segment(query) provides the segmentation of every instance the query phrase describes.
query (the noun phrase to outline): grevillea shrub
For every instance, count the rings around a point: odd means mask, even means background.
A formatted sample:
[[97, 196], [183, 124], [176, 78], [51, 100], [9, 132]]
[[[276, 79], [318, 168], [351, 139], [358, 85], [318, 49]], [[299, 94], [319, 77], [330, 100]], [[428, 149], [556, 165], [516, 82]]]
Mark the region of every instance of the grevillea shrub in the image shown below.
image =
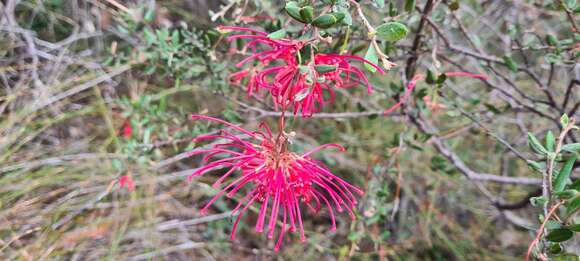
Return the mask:
[[[270, 95], [276, 107], [282, 111], [278, 124], [277, 134], [264, 122], [260, 124], [259, 130], [251, 131], [217, 118], [201, 115], [192, 115], [193, 119], [219, 123], [233, 130], [224, 129], [217, 134], [199, 136], [194, 139], [195, 143], [213, 139], [211, 148], [194, 150], [191, 155], [204, 154], [203, 160], [206, 164], [195, 171], [189, 178], [200, 176], [218, 168], [228, 169], [212, 186], [220, 191], [206, 204], [200, 213], [205, 214], [214, 202], [225, 194], [229, 199], [237, 193], [244, 195], [231, 214], [237, 216], [234, 221], [230, 239], [234, 240], [237, 227], [249, 206], [256, 203], [260, 206], [255, 228], [256, 232], [266, 232], [268, 238], [272, 239], [278, 233], [274, 250], [279, 251], [286, 232], [299, 232], [301, 241], [305, 240], [302, 208], [307, 208], [315, 215], [325, 208], [331, 218], [331, 232], [336, 229], [335, 213], [347, 212], [351, 218], [355, 219], [356, 195], [362, 195], [363, 191], [332, 173], [327, 166], [311, 157], [315, 152], [327, 147], [332, 147], [344, 152], [344, 147], [338, 144], [324, 144], [302, 154], [289, 150], [289, 134], [285, 132], [285, 113], [287, 108], [293, 108], [292, 113], [297, 114], [300, 110], [303, 117], [311, 116], [322, 106], [332, 101], [334, 94], [334, 88], [348, 88], [360, 85], [366, 86], [370, 95], [373, 88], [362, 70], [350, 63], [356, 61], [369, 64], [383, 75], [384, 71], [376, 65], [358, 56], [331, 54], [315, 54], [310, 65], [301, 68], [295, 56], [306, 43], [285, 39], [270, 40], [265, 34], [252, 29], [233, 27], [220, 27], [223, 29], [246, 31], [254, 34], [229, 36], [229, 40], [240, 38], [252, 40], [245, 47], [253, 52], [236, 66], [240, 67], [252, 59], [258, 60], [259, 65], [244, 69], [232, 75], [233, 82], [239, 84], [245, 78], [247, 82], [246, 89], [249, 96], [264, 92]], [[384, 111], [388, 113], [400, 107], [409, 96], [417, 82], [423, 79], [423, 75], [417, 75], [408, 85], [405, 93], [399, 102]], [[485, 79], [483, 75], [458, 72], [450, 72], [446, 76], [466, 76]], [[257, 50], [258, 43], [268, 46], [269, 50]], [[328, 92], [330, 100], [324, 100], [324, 92]], [[282, 65], [270, 65], [279, 59]], [[318, 66], [327, 66], [323, 72]]]
[[[333, 174], [323, 163], [310, 156], [324, 147], [334, 147], [344, 152], [343, 146], [336, 144], [326, 144], [301, 154], [289, 150], [289, 136], [285, 131], [285, 113], [289, 108], [295, 116], [299, 113], [304, 117], [309, 117], [333, 101], [335, 88], [348, 88], [365, 85], [369, 95], [372, 91], [372, 87], [363, 70], [352, 63], [366, 64], [376, 69], [381, 75], [385, 73], [383, 69], [363, 58], [357, 56], [328, 53], [311, 53], [309, 62], [302, 60], [300, 53], [305, 46], [312, 44], [308, 41], [285, 39], [273, 39], [265, 33], [253, 29], [229, 26], [218, 27], [222, 32], [239, 31], [245, 33], [228, 36], [227, 40], [243, 39], [248, 41], [244, 46], [246, 57], [235, 66], [242, 70], [231, 75], [232, 84], [240, 84], [245, 79], [248, 98], [256, 94], [260, 97], [269, 96], [275, 107], [282, 112], [278, 122], [277, 133], [273, 133], [270, 127], [265, 123], [260, 123], [260, 130], [249, 131], [228, 122], [212, 117], [200, 115], [192, 115], [193, 119], [207, 120], [220, 123], [234, 130], [235, 134], [225, 129], [216, 135], [208, 135], [197, 137], [193, 141], [215, 140], [210, 149], [201, 149], [193, 151], [190, 155], [205, 154], [203, 161], [207, 163], [189, 177], [201, 176], [214, 168], [230, 168], [212, 186], [221, 190], [206, 205], [202, 210], [202, 215], [219, 198], [225, 194], [230, 198], [244, 187], [248, 187], [242, 199], [231, 213], [237, 216], [232, 228], [231, 239], [234, 240], [237, 227], [248, 207], [254, 203], [261, 204], [255, 228], [257, 232], [267, 231], [268, 238], [274, 238], [277, 229], [278, 237], [274, 250], [278, 251], [282, 243], [286, 232], [299, 231], [301, 240], [305, 241], [302, 208], [306, 207], [316, 215], [323, 207], [327, 210], [331, 220], [331, 231], [336, 229], [335, 212], [347, 212], [351, 218], [355, 219], [356, 194], [362, 195], [363, 191]], [[238, 176], [227, 183], [226, 179], [236, 172]], [[246, 68], [241, 68], [251, 62], [256, 62]]]
[[[322, 37], [315, 35], [310, 38], [287, 38], [283, 30], [269, 34], [257, 29], [235, 26], [218, 26], [219, 30], [228, 42], [243, 43], [240, 50], [234, 48], [230, 53], [239, 54], [243, 57], [235, 66], [235, 72], [230, 75], [230, 82], [245, 89], [248, 99], [256, 99], [270, 103], [280, 114], [276, 133], [264, 122], [260, 123], [256, 131], [251, 131], [215, 117], [195, 114], [191, 119], [218, 123], [224, 127], [219, 133], [196, 137], [193, 142], [200, 143], [212, 142], [206, 147], [194, 150], [189, 155], [203, 155], [203, 165], [192, 174], [189, 179], [221, 170], [221, 175], [212, 186], [220, 191], [206, 203], [200, 214], [205, 214], [216, 200], [226, 195], [229, 199], [239, 194], [241, 198], [232, 212], [235, 217], [230, 238], [234, 241], [237, 228], [249, 207], [255, 204], [259, 207], [254, 230], [265, 233], [270, 240], [276, 238], [274, 250], [279, 251], [287, 232], [299, 232], [301, 241], [306, 240], [303, 221], [308, 215], [304, 210], [314, 215], [326, 210], [330, 219], [331, 232], [336, 229], [336, 213], [346, 212], [354, 220], [356, 215], [357, 196], [363, 195], [363, 191], [335, 174], [321, 162], [313, 158], [314, 154], [325, 147], [345, 151], [340, 144], [325, 144], [303, 153], [290, 150], [291, 135], [286, 130], [286, 115], [311, 117], [325, 107], [330, 108], [338, 89], [346, 89], [364, 86], [368, 95], [372, 95], [373, 88], [363, 69], [382, 75], [393, 66], [384, 54], [379, 57], [368, 57], [374, 60], [382, 59], [384, 69], [367, 59], [354, 55], [320, 51], [318, 47]], [[402, 106], [410, 96], [417, 82], [426, 78], [418, 73], [409, 82], [404, 92], [395, 103], [383, 112], [387, 114]], [[464, 76], [486, 80], [484, 75], [461, 72], [448, 72], [444, 76]], [[317, 24], [315, 19], [303, 29], [318, 35], [318, 28], [325, 28], [327, 24]], [[336, 21], [341, 15], [329, 14]]]

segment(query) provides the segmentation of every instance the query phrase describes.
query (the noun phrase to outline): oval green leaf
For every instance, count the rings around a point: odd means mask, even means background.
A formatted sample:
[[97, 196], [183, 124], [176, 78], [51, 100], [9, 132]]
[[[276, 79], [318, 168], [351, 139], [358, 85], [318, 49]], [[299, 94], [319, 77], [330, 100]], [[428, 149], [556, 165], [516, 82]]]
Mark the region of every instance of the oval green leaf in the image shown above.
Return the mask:
[[316, 19], [312, 21], [312, 25], [313, 25], [320, 28], [326, 29], [331, 27], [337, 23], [338, 21], [337, 17], [331, 14], [326, 14], [316, 18]]
[[563, 191], [564, 188], [569, 178], [574, 164], [577, 158], [577, 154], [573, 154], [565, 163], [564, 165], [558, 174], [556, 178], [556, 180], [554, 184], [554, 191], [557, 192]]
[[273, 39], [280, 39], [285, 37], [286, 35], [286, 30], [284, 29], [280, 29], [280, 30], [273, 32], [267, 35], [268, 38]]
[[548, 154], [548, 152], [535, 136], [532, 133], [528, 132], [528, 142], [530, 147], [535, 153], [539, 154], [544, 155]]
[[314, 10], [312, 6], [306, 6], [299, 10], [302, 19], [307, 23], [310, 23], [313, 19], [314, 14]]
[[513, 72], [517, 72], [518, 68], [516, 63], [515, 62], [511, 57], [506, 55], [507, 56], [503, 56], [503, 60], [505, 64], [508, 68], [509, 70]]
[[576, 232], [580, 232], [580, 223], [578, 224], [574, 224], [567, 227], [569, 229]]
[[315, 70], [319, 73], [324, 73], [334, 71], [338, 68], [337, 67], [333, 65], [327, 65], [324, 64], [320, 65], [315, 65]]
[[[371, 43], [368, 48], [366, 53], [364, 57], [366, 60], [374, 64], [378, 64], [378, 59], [379, 59], [376, 51], [373, 45]], [[364, 63], [364, 67], [370, 72], [374, 73], [378, 70], [376, 68], [366, 63]]]
[[569, 143], [571, 144], [566, 144], [562, 146], [562, 150], [574, 153], [575, 152], [580, 152], [580, 143]]
[[387, 41], [394, 42], [398, 41], [406, 37], [409, 31], [407, 27], [403, 24], [398, 22], [388, 22], [383, 24], [376, 28], [376, 35], [381, 38]]
[[555, 148], [555, 138], [553, 133], [550, 129], [546, 135], [545, 137], [546, 141], [545, 140], [546, 145], [546, 149], [551, 152], [554, 152]]
[[294, 1], [289, 1], [291, 2], [287, 2], [285, 6], [285, 9], [288, 15], [289, 15], [296, 20], [297, 20], [303, 23], [305, 22], [300, 13], [300, 9], [301, 9], [298, 5], [298, 3]]
[[547, 240], [553, 242], [563, 242], [573, 237], [573, 232], [568, 229], [554, 229], [556, 230], [552, 230], [546, 237]]

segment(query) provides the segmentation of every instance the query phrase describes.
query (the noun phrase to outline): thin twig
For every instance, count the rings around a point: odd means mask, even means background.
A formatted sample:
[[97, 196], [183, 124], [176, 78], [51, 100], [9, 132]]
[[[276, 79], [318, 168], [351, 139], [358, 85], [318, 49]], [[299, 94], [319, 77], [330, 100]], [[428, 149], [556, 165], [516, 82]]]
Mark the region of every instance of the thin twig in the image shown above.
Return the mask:
[[555, 212], [564, 202], [565, 201], [562, 201], [553, 206], [547, 214], [543, 222], [538, 230], [537, 234], [535, 238], [531, 243], [528, 249], [525, 260], [528, 261], [531, 255], [532, 251], [534, 247], [539, 241], [541, 236], [544, 232], [544, 229], [547, 223], [550, 219], [550, 218]]

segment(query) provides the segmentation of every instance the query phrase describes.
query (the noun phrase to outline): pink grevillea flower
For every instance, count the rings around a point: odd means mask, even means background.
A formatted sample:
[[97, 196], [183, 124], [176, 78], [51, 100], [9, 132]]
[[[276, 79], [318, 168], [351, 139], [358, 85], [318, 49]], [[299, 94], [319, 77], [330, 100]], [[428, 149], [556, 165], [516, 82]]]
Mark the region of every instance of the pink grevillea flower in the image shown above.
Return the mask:
[[[332, 225], [331, 230], [336, 230], [336, 224], [334, 210], [341, 212], [345, 210], [350, 214], [351, 218], [356, 218], [353, 212], [357, 203], [354, 193], [363, 194], [363, 192], [332, 173], [322, 163], [311, 158], [312, 154], [326, 147], [334, 147], [343, 152], [343, 147], [337, 144], [326, 144], [315, 148], [301, 155], [288, 150], [288, 137], [284, 134], [274, 135], [266, 124], [261, 123], [261, 130], [252, 132], [222, 120], [208, 116], [198, 115], [192, 115], [192, 119], [203, 119], [220, 123], [232, 128], [234, 132], [223, 130], [220, 134], [199, 136], [193, 141], [218, 140], [208, 149], [201, 149], [193, 151], [190, 155], [205, 154], [203, 160], [208, 163], [194, 172], [189, 178], [197, 177], [217, 168], [230, 168], [212, 186], [221, 190], [200, 210], [203, 215], [214, 202], [225, 194], [230, 198], [244, 187], [248, 187], [248, 190], [232, 212], [232, 216], [237, 214], [230, 238], [234, 241], [236, 229], [243, 215], [254, 202], [260, 204], [260, 208], [255, 226], [257, 232], [267, 231], [268, 238], [273, 239], [277, 229], [279, 229], [275, 251], [278, 251], [283, 241], [285, 233], [299, 231], [301, 240], [305, 241], [302, 217], [301, 206], [305, 206], [317, 214], [322, 207], [326, 207], [329, 213]], [[225, 180], [232, 176], [237, 172], [237, 177], [232, 177], [229, 182]], [[281, 218], [281, 226], [276, 225]]]
[[377, 69], [381, 74], [385, 74], [383, 70], [374, 64], [360, 57], [356, 56], [332, 54], [315, 54], [313, 62], [306, 65], [294, 67], [287, 66], [268, 71], [268, 73], [276, 73], [272, 83], [267, 83], [263, 78], [259, 78], [258, 82], [270, 89], [272, 94], [275, 98], [277, 104], [284, 105], [292, 105], [294, 115], [301, 111], [303, 117], [311, 116], [327, 104], [333, 102], [334, 98], [334, 88], [348, 88], [362, 84], [366, 85], [368, 93], [373, 89], [363, 71], [349, 62], [352, 60], [357, 60], [370, 65]]
[[122, 126], [121, 131], [120, 129], [119, 134], [123, 136], [123, 137], [128, 139], [131, 138], [133, 130], [131, 124], [128, 120], [125, 120], [125, 121]]
[[[407, 86], [404, 94], [396, 104], [390, 107], [384, 111], [384, 114], [387, 114], [395, 110], [401, 106], [408, 98], [411, 94], [417, 83], [417, 82], [425, 79], [425, 75], [417, 74], [410, 80]], [[443, 73], [448, 77], [453, 76], [464, 76], [479, 79], [485, 81], [489, 78], [485, 75], [466, 72], [447, 72]]]
[[[231, 75], [231, 82], [239, 85], [243, 79], [247, 78], [246, 90], [249, 96], [262, 90], [266, 90], [271, 94], [275, 107], [282, 110], [292, 107], [295, 115], [300, 111], [303, 117], [307, 117], [318, 111], [325, 105], [333, 102], [334, 94], [334, 88], [347, 88], [362, 84], [366, 85], [369, 94], [372, 88], [367, 78], [362, 70], [351, 64], [351, 60], [357, 60], [375, 67], [381, 74], [385, 74], [383, 70], [374, 64], [358, 56], [331, 54], [315, 54], [310, 61], [301, 61], [299, 52], [308, 43], [304, 41], [285, 39], [269, 39], [266, 33], [246, 28], [226, 26], [221, 26], [220, 30], [233, 30], [247, 32], [251, 34], [234, 35], [227, 38], [228, 40], [241, 39], [251, 39], [244, 49], [251, 49], [253, 53], [235, 66], [241, 67], [254, 59], [261, 63], [248, 69], [243, 69]], [[261, 51], [256, 48], [259, 43], [270, 48]], [[272, 61], [280, 61], [276, 64], [271, 64]]]
[[[240, 34], [229, 36], [226, 39], [230, 41], [238, 39], [246, 39], [250, 41], [245, 46], [243, 50], [250, 49], [251, 54], [236, 65], [236, 67], [240, 67], [253, 60], [257, 60], [262, 63], [267, 63], [272, 60], [281, 59], [285, 61], [289, 64], [296, 63], [296, 53], [305, 45], [306, 41], [286, 39], [270, 39], [266, 33], [251, 29], [242, 27], [230, 26], [219, 26], [217, 30], [224, 31], [241, 31], [250, 33], [248, 34]], [[260, 50], [256, 47], [260, 44], [270, 47], [270, 49]]]
[[133, 191], [135, 187], [134, 182], [131, 175], [126, 175], [122, 176], [118, 179], [119, 189], [126, 187], [128, 191]]
[[328, 83], [333, 82], [337, 88], [347, 88], [355, 86], [362, 83], [366, 86], [369, 94], [372, 92], [372, 87], [364, 73], [361, 69], [355, 66], [351, 65], [349, 60], [357, 60], [367, 64], [373, 67], [381, 74], [386, 73], [380, 67], [365, 59], [357, 56], [351, 55], [325, 54], [316, 54], [314, 60], [315, 62], [315, 66], [325, 65], [335, 67], [336, 69], [329, 68], [328, 71], [321, 74]]
[[[281, 60], [285, 64], [292, 68], [296, 68], [298, 63], [296, 56], [298, 51], [304, 46], [305, 42], [296, 40], [284, 39], [272, 39], [268, 37], [266, 33], [251, 29], [242, 27], [230, 26], [219, 26], [217, 30], [224, 31], [241, 31], [249, 34], [243, 34], [233, 35], [226, 38], [229, 42], [238, 39], [246, 39], [250, 41], [244, 46], [244, 52], [249, 50], [251, 54], [235, 65], [239, 68], [250, 62], [255, 60], [259, 62], [259, 65], [250, 69], [244, 69], [231, 75], [231, 79], [233, 83], [239, 84], [241, 80], [247, 77], [249, 79], [246, 85], [248, 95], [251, 96], [254, 92], [258, 92], [263, 88], [269, 87], [257, 83], [256, 79], [260, 78], [263, 70], [270, 71], [267, 66], [269, 66], [271, 61], [276, 60]], [[259, 50], [257, 45], [262, 45], [269, 48], [265, 50]]]

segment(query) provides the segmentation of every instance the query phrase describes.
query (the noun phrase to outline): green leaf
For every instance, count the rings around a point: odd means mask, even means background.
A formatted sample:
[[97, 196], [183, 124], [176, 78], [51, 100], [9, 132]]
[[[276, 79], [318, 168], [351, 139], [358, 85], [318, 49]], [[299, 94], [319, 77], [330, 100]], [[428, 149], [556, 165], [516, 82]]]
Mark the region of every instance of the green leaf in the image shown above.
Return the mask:
[[436, 79], [434, 73], [430, 70], [428, 70], [427, 73], [426, 80], [425, 78], [426, 83], [430, 84], [434, 84], [436, 81]]
[[565, 0], [564, 2], [566, 6], [569, 10], [574, 10], [576, 8], [577, 2], [576, 0]]
[[313, 19], [314, 14], [314, 10], [312, 6], [306, 6], [299, 10], [301, 17], [306, 23], [310, 23]]
[[552, 244], [549, 248], [549, 252], [552, 254], [556, 254], [561, 253], [563, 249], [562, 248], [560, 244], [556, 243], [554, 244]]
[[146, 75], [151, 75], [156, 71], [157, 67], [153, 66], [148, 66], [144, 71], [143, 73]]
[[495, 114], [500, 114], [501, 112], [501, 110], [496, 107], [492, 104], [486, 102], [485, 104], [484, 102], [484, 106], [490, 111]]
[[556, 230], [552, 230], [546, 237], [547, 240], [553, 242], [562, 242], [567, 240], [573, 237], [573, 232], [568, 229], [554, 229]]
[[571, 144], [566, 144], [562, 146], [561, 150], [570, 152], [574, 153], [576, 152], [580, 152], [580, 143], [569, 143]]
[[459, 9], [460, 5], [459, 1], [458, 0], [455, 0], [451, 1], [448, 5], [448, 6], [451, 11], [455, 11]]
[[179, 44], [179, 32], [178, 30], [174, 30], [172, 33], [171, 37], [172, 41], [172, 43], [175, 47], [176, 46]]
[[144, 130], [143, 139], [143, 143], [145, 144], [149, 144], [151, 140], [150, 137], [151, 137], [152, 129], [153, 128], [147, 128]]
[[577, 232], [580, 232], [580, 223], [578, 224], [574, 224], [567, 227], [569, 230]]
[[550, 257], [552, 261], [578, 261], [580, 257], [580, 256], [577, 255], [572, 253], [562, 253], [556, 256]]
[[298, 5], [298, 3], [294, 1], [290, 1], [286, 3], [285, 8], [286, 11], [288, 15], [289, 15], [296, 20], [297, 20], [303, 23], [305, 22], [302, 17], [300, 13], [300, 9], [301, 9]]
[[580, 191], [580, 179], [575, 180], [572, 184], [571, 183], [568, 187], [569, 189], [573, 189], [577, 191]]
[[556, 180], [554, 184], [554, 191], [557, 192], [562, 191], [566, 185], [567, 182], [571, 173], [571, 171], [575, 162], [577, 158], [577, 154], [573, 154], [565, 163], [564, 165], [558, 174], [556, 178]]
[[337, 18], [337, 23], [341, 22], [346, 16], [345, 13], [341, 12], [333, 12], [335, 13], [331, 13], [331, 15], [335, 16], [336, 20]]
[[345, 16], [343, 20], [342, 18], [341, 21], [344, 25], [352, 26], [352, 17], [348, 9], [346, 9], [344, 10], [338, 11]]
[[547, 201], [547, 199], [546, 198], [542, 196], [537, 196], [539, 197], [531, 197], [530, 200], [530, 204], [535, 207], [544, 205]]
[[331, 14], [326, 14], [318, 17], [312, 21], [312, 25], [324, 29], [330, 28], [331, 27], [338, 23], [338, 22], [344, 18], [344, 14], [340, 13], [333, 13]]
[[155, 9], [153, 8], [149, 9], [148, 9], [143, 18], [143, 20], [145, 23], [149, 23], [152, 22], [155, 17]]
[[573, 213], [579, 209], [580, 207], [580, 197], [576, 197], [566, 203], [566, 214], [569, 215]]
[[351, 232], [347, 237], [348, 240], [352, 241], [356, 241], [360, 239], [364, 236], [364, 233], [359, 231], [355, 231], [357, 232]]
[[384, 8], [385, 4], [385, 1], [383, 0], [374, 0], [375, 5], [379, 8]]
[[562, 191], [556, 192], [553, 194], [559, 199], [569, 199], [574, 197], [579, 193], [575, 190], [571, 189], [567, 189]]
[[542, 173], [544, 171], [545, 167], [545, 163], [542, 163], [530, 160], [527, 160], [527, 162], [528, 166], [534, 170], [539, 172]]
[[517, 72], [518, 68], [517, 65], [513, 59], [509, 56], [505, 55], [504, 57], [503, 55], [503, 60], [505, 64], [508, 68], [509, 69], [513, 72]]
[[390, 1], [389, 4], [389, 16], [394, 17], [398, 15], [398, 11], [393, 2], [394, 1]]
[[554, 152], [555, 148], [555, 138], [553, 133], [550, 129], [546, 135], [545, 137], [546, 149], [551, 152]]
[[431, 158], [431, 164], [430, 168], [435, 171], [438, 170], [445, 170], [447, 166], [447, 161], [443, 156], [439, 155], [436, 155]]
[[569, 116], [567, 114], [563, 114], [560, 119], [560, 122], [562, 126], [563, 127], [567, 126], [569, 123]]
[[384, 23], [376, 28], [376, 35], [381, 38], [387, 41], [394, 42], [395, 42], [402, 39], [406, 37], [409, 31], [407, 27], [403, 24], [398, 22], [386, 22], [388, 23]]
[[446, 81], [447, 77], [445, 73], [443, 73], [439, 75], [436, 82], [438, 84], [442, 84]]
[[547, 35], [546, 36], [546, 43], [547, 41], [548, 45], [553, 46], [557, 46], [558, 44], [558, 39], [554, 36], [555, 35], [549, 34]]
[[553, 53], [548, 53], [544, 58], [547, 63], [554, 64], [558, 63], [562, 60], [561, 56]]
[[280, 39], [285, 37], [286, 35], [286, 31], [285, 29], [281, 29], [267, 35], [268, 38], [273, 39]]
[[414, 9], [416, 4], [416, 0], [407, 0], [405, 1], [405, 5], [404, 7], [405, 11], [410, 12], [412, 12]]
[[320, 73], [324, 73], [334, 71], [338, 68], [337, 67], [333, 65], [327, 65], [324, 64], [320, 65], [315, 65], [315, 70]]
[[145, 39], [148, 45], [151, 45], [157, 41], [157, 36], [147, 28], [146, 27], [143, 31]]
[[544, 155], [548, 154], [548, 152], [535, 136], [532, 133], [528, 132], [528, 142], [530, 147], [535, 153], [539, 154]]
[[562, 226], [558, 221], [554, 220], [548, 220], [546, 223], [545, 228], [549, 230], [559, 229], [563, 227]]
[[574, 44], [575, 40], [571, 38], [568, 38], [564, 39], [558, 42], [561, 45], [565, 46]]
[[[365, 59], [374, 64], [378, 64], [378, 59], [379, 59], [376, 51], [373, 45], [371, 44], [370, 44], [364, 57]], [[364, 63], [364, 67], [370, 72], [374, 73], [378, 70], [376, 68], [366, 63]]]
[[371, 217], [366, 220], [366, 225], [371, 225], [380, 221], [381, 219], [381, 215], [377, 214]]

